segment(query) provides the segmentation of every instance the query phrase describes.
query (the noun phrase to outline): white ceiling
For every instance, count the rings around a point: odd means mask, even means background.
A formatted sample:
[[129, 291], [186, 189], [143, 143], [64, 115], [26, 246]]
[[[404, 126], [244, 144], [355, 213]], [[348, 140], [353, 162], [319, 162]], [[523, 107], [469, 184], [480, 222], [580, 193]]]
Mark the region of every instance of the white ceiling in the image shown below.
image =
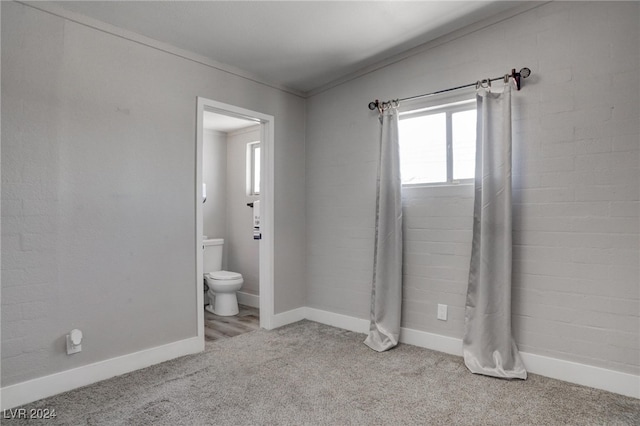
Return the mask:
[[265, 81], [305, 93], [323, 86], [332, 81], [450, 32], [516, 6], [518, 2], [493, 1], [222, 1], [62, 1], [56, 3], [63, 8], [198, 54], [248, 72]]
[[207, 111], [205, 111], [203, 117], [203, 128], [206, 130], [214, 130], [222, 132], [229, 132], [257, 125], [258, 122], [215, 113]]

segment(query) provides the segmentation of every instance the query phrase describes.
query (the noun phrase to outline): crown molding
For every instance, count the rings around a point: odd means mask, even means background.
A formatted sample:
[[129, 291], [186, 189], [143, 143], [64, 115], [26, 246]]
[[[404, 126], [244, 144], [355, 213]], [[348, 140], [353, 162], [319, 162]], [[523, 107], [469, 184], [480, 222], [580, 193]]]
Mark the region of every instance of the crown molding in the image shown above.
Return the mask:
[[472, 24], [446, 34], [435, 39], [382, 60], [376, 63], [338, 78], [315, 89], [306, 92], [306, 98], [310, 98], [361, 77], [415, 56], [440, 46], [451, 42], [479, 31], [551, 2], [549, 1], [525, 1], [523, 4]]
[[69, 11], [59, 6], [49, 2], [39, 1], [20, 1], [16, 0], [16, 3], [50, 14], [86, 27], [117, 37], [188, 60], [231, 75], [303, 98], [306, 98], [306, 93], [275, 83], [267, 81], [251, 73], [227, 64], [219, 62], [207, 57], [139, 34], [86, 16], [78, 13]]

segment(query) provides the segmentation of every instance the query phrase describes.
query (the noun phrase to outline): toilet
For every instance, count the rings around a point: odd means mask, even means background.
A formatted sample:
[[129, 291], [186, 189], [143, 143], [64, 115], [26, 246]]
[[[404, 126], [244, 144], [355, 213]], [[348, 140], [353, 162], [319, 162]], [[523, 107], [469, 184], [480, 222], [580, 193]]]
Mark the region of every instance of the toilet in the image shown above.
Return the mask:
[[208, 287], [207, 296], [209, 303], [205, 309], [219, 316], [230, 316], [237, 315], [239, 312], [236, 293], [241, 287], [243, 283], [243, 276], [239, 273], [222, 270], [222, 257], [223, 253], [224, 239], [203, 239], [203, 262], [204, 278]]

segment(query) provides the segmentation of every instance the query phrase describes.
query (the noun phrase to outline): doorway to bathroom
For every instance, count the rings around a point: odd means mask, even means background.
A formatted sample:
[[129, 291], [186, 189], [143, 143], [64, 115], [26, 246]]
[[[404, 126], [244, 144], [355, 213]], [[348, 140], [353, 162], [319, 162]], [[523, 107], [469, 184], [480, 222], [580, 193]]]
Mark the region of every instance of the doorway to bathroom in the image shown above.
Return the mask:
[[[274, 153], [273, 149], [274, 131], [274, 117], [265, 114], [203, 98], [197, 98], [197, 133], [195, 191], [196, 197], [196, 276], [198, 337], [203, 340], [215, 340], [217, 334], [231, 335], [245, 328], [250, 330], [258, 326], [256, 316], [259, 308], [259, 327], [270, 330], [274, 313], [273, 269], [273, 236]], [[212, 239], [223, 240], [222, 261], [223, 269], [241, 274], [244, 283], [237, 294], [241, 312], [234, 316], [214, 318], [213, 314], [202, 309], [209, 300], [205, 293], [203, 248], [211, 244]]]

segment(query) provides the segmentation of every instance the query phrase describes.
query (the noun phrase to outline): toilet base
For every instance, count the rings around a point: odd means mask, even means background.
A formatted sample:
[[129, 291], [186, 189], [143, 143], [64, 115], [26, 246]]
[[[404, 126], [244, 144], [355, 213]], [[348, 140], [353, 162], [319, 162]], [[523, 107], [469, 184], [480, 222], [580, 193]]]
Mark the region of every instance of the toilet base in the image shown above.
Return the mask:
[[208, 296], [210, 302], [208, 306], [205, 307], [206, 310], [218, 316], [232, 316], [237, 315], [239, 311], [236, 292], [228, 293], [214, 293], [209, 289]]

